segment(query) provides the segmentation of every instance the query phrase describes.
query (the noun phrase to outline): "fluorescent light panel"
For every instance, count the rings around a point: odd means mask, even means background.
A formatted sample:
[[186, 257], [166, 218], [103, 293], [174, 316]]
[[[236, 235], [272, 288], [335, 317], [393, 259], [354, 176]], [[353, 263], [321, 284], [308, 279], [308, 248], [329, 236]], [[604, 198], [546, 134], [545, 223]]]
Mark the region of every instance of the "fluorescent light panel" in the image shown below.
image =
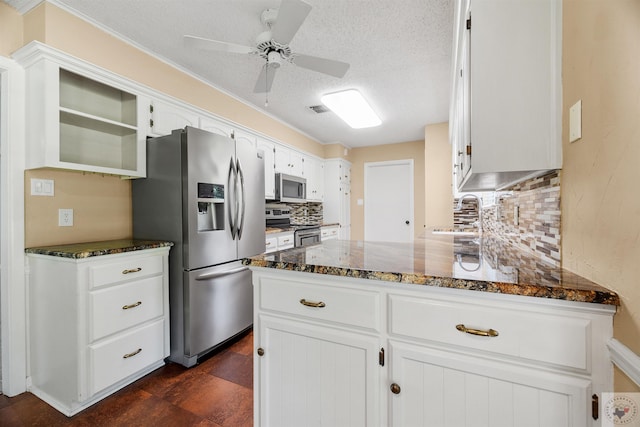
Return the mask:
[[362, 96], [358, 90], [354, 89], [350, 89], [344, 91], [336, 92], [324, 95], [321, 99], [322, 103], [330, 109], [351, 127], [357, 129], [377, 126], [381, 124], [381, 120]]

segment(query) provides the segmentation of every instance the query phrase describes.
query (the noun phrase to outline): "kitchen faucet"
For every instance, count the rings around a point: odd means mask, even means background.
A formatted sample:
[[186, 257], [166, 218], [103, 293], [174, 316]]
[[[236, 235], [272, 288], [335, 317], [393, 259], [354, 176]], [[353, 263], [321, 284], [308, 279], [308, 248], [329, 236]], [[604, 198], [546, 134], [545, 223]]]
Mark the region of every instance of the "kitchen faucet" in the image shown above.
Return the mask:
[[474, 198], [477, 200], [478, 220], [477, 222], [478, 234], [482, 234], [482, 201], [480, 197], [474, 194], [468, 193], [461, 196], [458, 200], [457, 205], [455, 210], [459, 212], [462, 208], [463, 199], [468, 198]]

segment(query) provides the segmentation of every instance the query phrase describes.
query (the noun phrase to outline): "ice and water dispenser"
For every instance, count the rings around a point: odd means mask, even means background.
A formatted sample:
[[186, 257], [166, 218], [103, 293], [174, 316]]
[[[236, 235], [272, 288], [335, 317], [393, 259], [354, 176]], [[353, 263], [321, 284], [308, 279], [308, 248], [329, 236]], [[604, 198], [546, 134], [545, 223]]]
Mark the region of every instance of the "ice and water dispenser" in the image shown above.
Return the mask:
[[224, 217], [224, 185], [208, 183], [198, 183], [198, 194], [197, 198], [198, 212], [197, 227], [198, 231], [205, 231], [222, 230], [225, 228]]

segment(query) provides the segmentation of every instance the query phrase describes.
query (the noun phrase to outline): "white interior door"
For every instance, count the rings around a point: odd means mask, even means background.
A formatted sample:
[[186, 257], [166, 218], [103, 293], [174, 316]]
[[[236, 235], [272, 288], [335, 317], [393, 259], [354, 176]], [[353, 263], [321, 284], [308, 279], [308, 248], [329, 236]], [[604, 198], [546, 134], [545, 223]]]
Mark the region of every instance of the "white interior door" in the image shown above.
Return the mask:
[[364, 236], [366, 241], [411, 242], [414, 236], [413, 199], [414, 186], [413, 179], [413, 159], [392, 161], [364, 163], [364, 221], [365, 229]]

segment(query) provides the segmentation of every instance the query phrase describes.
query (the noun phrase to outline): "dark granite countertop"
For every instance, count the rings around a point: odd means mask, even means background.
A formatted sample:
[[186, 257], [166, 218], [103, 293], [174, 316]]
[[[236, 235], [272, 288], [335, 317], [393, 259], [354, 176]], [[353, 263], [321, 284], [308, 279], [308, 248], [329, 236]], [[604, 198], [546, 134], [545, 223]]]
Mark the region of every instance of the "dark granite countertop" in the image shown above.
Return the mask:
[[432, 235], [425, 239], [416, 240], [412, 243], [394, 243], [329, 240], [316, 245], [291, 249], [257, 256], [243, 260], [245, 265], [270, 268], [411, 284], [563, 300], [614, 305], [620, 305], [618, 294], [566, 270], [554, 266], [516, 248], [506, 242], [485, 234], [481, 239], [471, 236]]
[[25, 248], [25, 252], [29, 254], [37, 254], [69, 258], [79, 259], [97, 256], [114, 254], [148, 249], [173, 246], [173, 242], [163, 241], [123, 239], [117, 240], [81, 243], [40, 247]]

